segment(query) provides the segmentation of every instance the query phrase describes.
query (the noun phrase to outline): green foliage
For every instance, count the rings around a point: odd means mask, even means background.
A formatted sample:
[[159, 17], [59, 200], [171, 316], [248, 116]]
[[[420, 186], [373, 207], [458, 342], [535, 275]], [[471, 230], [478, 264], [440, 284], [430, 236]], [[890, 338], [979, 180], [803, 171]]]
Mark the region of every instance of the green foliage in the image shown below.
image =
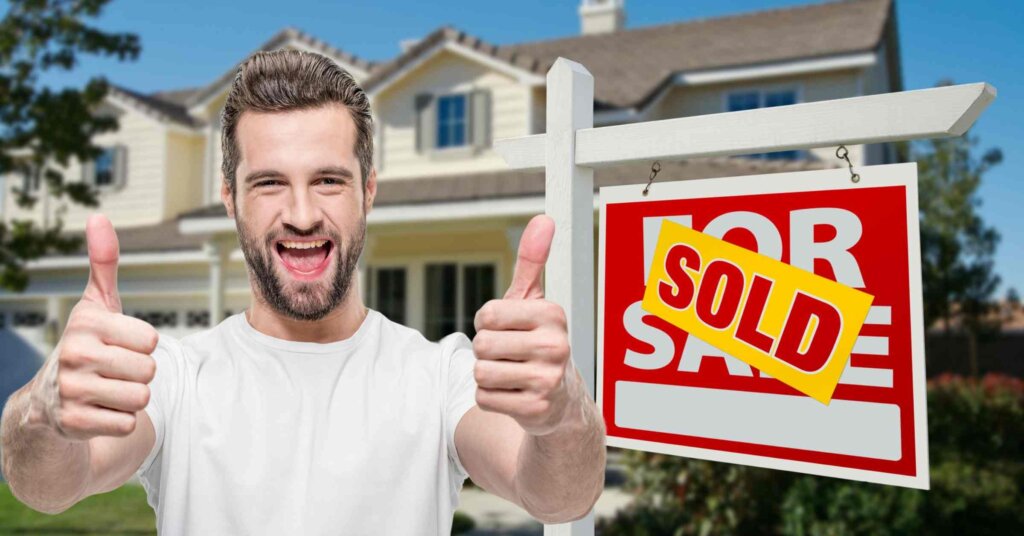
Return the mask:
[[627, 454], [628, 486], [638, 495], [635, 503], [601, 526], [603, 535], [779, 534], [809, 536], [897, 534], [1024, 534], [1024, 381], [991, 374], [980, 380], [943, 375], [929, 383], [929, 418], [931, 491], [923, 491], [708, 462], [634, 451]]
[[146, 494], [142, 486], [130, 484], [122, 486], [110, 492], [87, 498], [59, 515], [51, 515], [37, 512], [25, 506], [13, 496], [6, 484], [0, 484], [0, 534], [66, 534], [89, 535], [132, 534], [156, 534], [156, 519], [152, 508], [147, 503]]
[[[11, 0], [6, 14], [0, 22], [0, 143], [0, 176], [17, 175], [25, 180], [12, 190], [20, 207], [31, 208], [43, 195], [95, 207], [98, 201], [92, 187], [80, 181], [66, 181], [62, 170], [73, 161], [89, 161], [98, 156], [102, 150], [93, 144], [94, 136], [117, 129], [117, 118], [97, 112], [108, 91], [108, 83], [101, 77], [93, 77], [81, 88], [53, 89], [40, 84], [39, 75], [49, 70], [70, 71], [75, 67], [81, 54], [115, 57], [120, 60], [134, 60], [140, 52], [139, 37], [128, 33], [108, 33], [88, 24], [89, 20], [98, 17], [109, 0]], [[26, 221], [0, 222], [0, 288], [22, 291], [28, 282], [23, 263], [51, 252], [66, 252], [78, 248], [80, 239], [60, 236], [62, 216], [57, 212], [52, 219], [45, 216], [40, 226]]]
[[462, 534], [473, 530], [476, 526], [475, 521], [468, 515], [460, 511], [456, 511], [453, 517], [453, 521], [451, 533], [453, 535]]

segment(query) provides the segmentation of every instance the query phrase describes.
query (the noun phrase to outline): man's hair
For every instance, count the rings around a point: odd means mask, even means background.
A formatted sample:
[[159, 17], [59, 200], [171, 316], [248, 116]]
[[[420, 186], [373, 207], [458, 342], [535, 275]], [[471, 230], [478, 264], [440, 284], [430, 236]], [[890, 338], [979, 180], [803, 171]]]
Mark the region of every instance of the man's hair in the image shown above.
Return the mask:
[[356, 129], [355, 154], [358, 159], [364, 188], [372, 166], [373, 146], [373, 127], [369, 101], [365, 93], [348, 72], [329, 58], [315, 53], [291, 50], [254, 53], [240, 65], [233, 82], [222, 113], [222, 148], [223, 154], [222, 171], [233, 198], [236, 186], [236, 171], [241, 159], [236, 130], [239, 119], [244, 111], [267, 112], [279, 112], [308, 109], [333, 104], [344, 105], [350, 112]]

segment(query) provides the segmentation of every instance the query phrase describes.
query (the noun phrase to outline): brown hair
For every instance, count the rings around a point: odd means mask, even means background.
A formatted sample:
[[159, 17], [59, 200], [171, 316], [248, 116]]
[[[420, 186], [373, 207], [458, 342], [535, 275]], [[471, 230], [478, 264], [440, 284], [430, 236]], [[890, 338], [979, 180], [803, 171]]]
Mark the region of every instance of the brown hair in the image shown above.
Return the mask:
[[236, 185], [235, 174], [241, 158], [236, 137], [236, 129], [239, 118], [244, 111], [275, 112], [313, 108], [334, 103], [343, 105], [350, 111], [356, 128], [355, 153], [358, 159], [364, 188], [372, 166], [373, 146], [373, 127], [369, 99], [350, 73], [325, 56], [310, 52], [291, 50], [277, 50], [269, 52], [257, 52], [243, 62], [236, 73], [222, 113], [222, 148], [223, 154], [222, 171], [233, 198]]

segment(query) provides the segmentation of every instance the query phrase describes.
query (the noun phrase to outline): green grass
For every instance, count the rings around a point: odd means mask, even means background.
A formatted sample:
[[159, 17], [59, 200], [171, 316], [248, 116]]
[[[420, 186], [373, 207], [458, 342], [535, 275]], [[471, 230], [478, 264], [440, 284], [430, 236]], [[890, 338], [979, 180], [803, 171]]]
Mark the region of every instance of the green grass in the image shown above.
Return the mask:
[[61, 514], [49, 515], [37, 512], [24, 505], [14, 497], [5, 483], [0, 483], [0, 534], [51, 534], [56, 535], [155, 534], [155, 514], [147, 503], [144, 488], [135, 484], [127, 484], [113, 491], [87, 498]]

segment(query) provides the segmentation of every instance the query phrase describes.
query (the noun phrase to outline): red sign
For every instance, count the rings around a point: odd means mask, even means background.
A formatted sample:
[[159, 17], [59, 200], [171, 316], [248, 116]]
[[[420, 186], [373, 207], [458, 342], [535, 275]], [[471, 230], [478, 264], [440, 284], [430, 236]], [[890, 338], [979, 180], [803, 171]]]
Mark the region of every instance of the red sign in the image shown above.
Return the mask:
[[[601, 189], [597, 397], [607, 423], [608, 445], [830, 476], [927, 489], [929, 485], [925, 404], [923, 336], [915, 163], [860, 168], [861, 182], [852, 184], [849, 173], [842, 169], [654, 184], [648, 196], [641, 195], [642, 185]], [[642, 308], [659, 232], [665, 219], [874, 296], [830, 403], [824, 404]]]

